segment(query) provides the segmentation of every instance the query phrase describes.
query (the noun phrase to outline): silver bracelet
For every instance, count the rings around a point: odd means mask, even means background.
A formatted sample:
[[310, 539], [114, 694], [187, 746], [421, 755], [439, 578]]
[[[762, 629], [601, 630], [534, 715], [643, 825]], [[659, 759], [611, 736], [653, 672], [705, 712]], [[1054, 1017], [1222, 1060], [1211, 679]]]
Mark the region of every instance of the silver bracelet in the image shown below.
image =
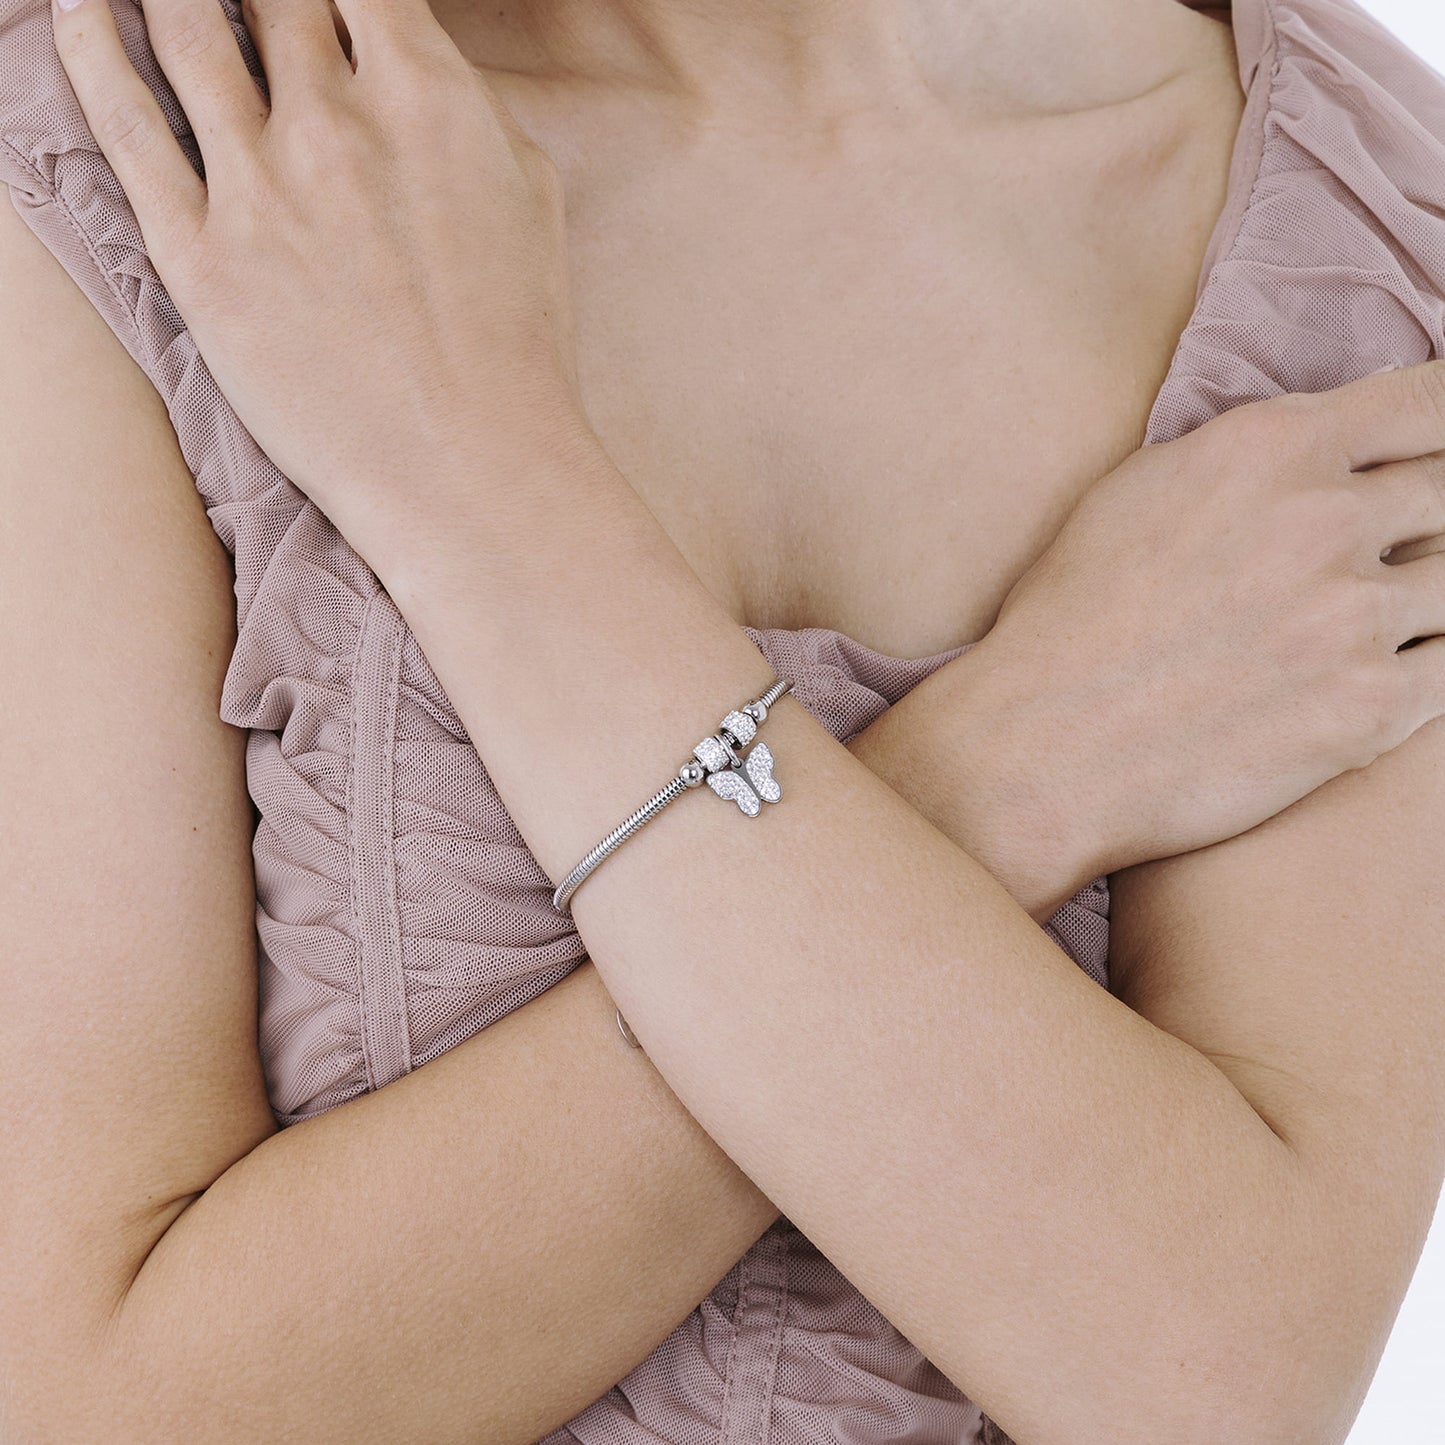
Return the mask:
[[[755, 818], [761, 811], [763, 802], [778, 802], [782, 788], [773, 776], [775, 758], [765, 742], [759, 740], [744, 757], [738, 750], [748, 745], [767, 716], [769, 707], [794, 685], [781, 678], [756, 699], [725, 715], [716, 733], [701, 740], [670, 781], [621, 824], [612, 830], [572, 868], [553, 893], [554, 907], [567, 913], [570, 900], [587, 876], [606, 858], [678, 796], [705, 781], [720, 798], [733, 801], [744, 815]], [[634, 1047], [640, 1047], [618, 1009], [617, 1022], [625, 1040]]]
[[727, 714], [716, 733], [703, 739], [679, 767], [675, 776], [639, 809], [609, 833], [576, 864], [554, 891], [553, 901], [558, 910], [567, 913], [570, 899], [587, 876], [607, 857], [684, 791], [698, 786], [705, 780], [721, 798], [732, 800], [746, 816], [758, 816], [763, 801], [776, 802], [781, 798], [781, 787], [772, 776], [774, 757], [765, 742], [758, 741], [744, 759], [737, 750], [751, 742], [773, 703], [793, 685], [780, 679], [757, 699]]

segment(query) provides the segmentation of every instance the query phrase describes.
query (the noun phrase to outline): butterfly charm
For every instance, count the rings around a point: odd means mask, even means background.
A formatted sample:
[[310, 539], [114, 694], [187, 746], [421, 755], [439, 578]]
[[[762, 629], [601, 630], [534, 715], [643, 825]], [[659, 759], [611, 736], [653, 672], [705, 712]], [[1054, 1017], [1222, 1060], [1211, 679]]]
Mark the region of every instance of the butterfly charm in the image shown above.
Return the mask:
[[734, 800], [745, 815], [752, 817], [759, 815], [763, 801], [776, 802], [782, 797], [780, 784], [771, 776], [776, 760], [765, 742], [759, 740], [747, 754], [742, 767], [729, 766], [707, 774], [706, 782], [719, 797]]

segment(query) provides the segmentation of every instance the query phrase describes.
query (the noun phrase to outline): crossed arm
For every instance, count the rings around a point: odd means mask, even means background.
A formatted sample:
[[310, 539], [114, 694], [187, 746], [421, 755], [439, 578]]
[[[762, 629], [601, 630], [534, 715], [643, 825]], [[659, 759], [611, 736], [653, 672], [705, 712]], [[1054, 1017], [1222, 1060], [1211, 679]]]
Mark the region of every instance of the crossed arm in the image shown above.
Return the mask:
[[[213, 718], [231, 606], [225, 569], [149, 389], [94, 318], [16, 241], [6, 299], [15, 410], [7, 424], [7, 640], [23, 676], [6, 788], [19, 803], [3, 872], [15, 889], [9, 986], [3, 1200], [7, 1253], [4, 1348], [13, 1408], [49, 1421], [31, 1432], [87, 1435], [71, 1410], [97, 1409], [112, 1438], [277, 1437], [531, 1440], [601, 1393], [684, 1315], [776, 1212], [684, 1110], [647, 1058], [620, 1045], [593, 966], [404, 1081], [275, 1135], [255, 1061], [250, 904], [238, 740]], [[699, 1093], [696, 1104], [760, 1156], [750, 1172], [900, 1324], [1028, 1444], [1088, 1437], [1108, 1409], [1101, 1438], [1211, 1438], [1221, 1401], [1261, 1439], [1337, 1438], [1369, 1373], [1415, 1258], [1441, 1169], [1439, 900], [1427, 875], [1440, 842], [1445, 743], [1438, 726], [1233, 843], [1116, 876], [1116, 954], [1137, 1015], [1084, 980], [942, 826], [909, 806], [928, 729], [904, 732], [923, 685], [846, 752], [782, 707], [768, 725], [795, 814], [816, 767], [868, 797], [934, 890], [867, 854], [853, 880], [911, 900], [912, 956], [902, 964], [838, 948], [795, 955], [874, 1007], [882, 969], [901, 1008], [872, 1012], [869, 1031], [937, 1054], [868, 1145], [904, 1150], [929, 1118], [932, 1151], [896, 1156], [926, 1173], [891, 1195], [931, 1205], [987, 1163], [991, 1197], [948, 1205], [968, 1233], [967, 1289], [989, 1292], [990, 1338], [954, 1340], [938, 1290], [907, 1291], [909, 1269], [945, 1276], [951, 1262], [932, 1248], [868, 1271], [870, 1240], [814, 1200], [839, 1161], [778, 1158], [768, 1135]], [[702, 824], [708, 809], [676, 807], [608, 863], [577, 897], [579, 925], [602, 936], [584, 893], [625, 922], [624, 874], [673, 867], [676, 894], [693, 866], [660, 830]], [[122, 567], [88, 595], [74, 565], [75, 511], [118, 523], [93, 561]], [[617, 996], [660, 1063], [674, 1025], [648, 1028], [644, 998]], [[1161, 1336], [1181, 1384], [1160, 1400]], [[960, 1039], [988, 1053], [988, 1066], [959, 1070]], [[703, 960], [674, 953], [658, 966], [701, 975]], [[1073, 1252], [1064, 1271], [1039, 1270], [1046, 1247]], [[1109, 1347], [1066, 1339], [1063, 1312]], [[941, 1129], [938, 1082], [960, 1083]], [[88, 693], [71, 678], [77, 653], [90, 659]], [[719, 666], [727, 707], [744, 678]], [[1280, 1394], [1263, 1401], [1255, 1370]]]
[[[241, 734], [216, 718], [220, 682], [235, 639], [230, 564], [211, 530], [157, 394], [60, 268], [6, 204], [0, 206], [0, 496], [6, 734], [0, 757], [7, 828], [0, 831], [6, 1006], [0, 1009], [0, 1253], [0, 1434], [17, 1445], [50, 1438], [159, 1442], [227, 1439], [532, 1442], [565, 1421], [629, 1372], [705, 1295], [779, 1212], [684, 1110], [646, 1056], [618, 1038], [609, 997], [590, 961], [541, 997], [397, 1083], [279, 1133], [268, 1106], [255, 1045], [254, 884]], [[986, 748], [960, 736], [942, 670], [853, 741], [855, 753], [990, 855], [1041, 920], [1090, 877], [1089, 862], [1002, 813], [939, 749], [947, 717], [954, 748], [980, 767]]]
[[[1438, 1187], [1444, 1071], [1434, 1053], [1445, 987], [1427, 944], [1381, 961], [1413, 1012], [1394, 1014], [1373, 1058], [1359, 1062], [1360, 1018], [1339, 1019], [1341, 999], [1370, 1012], [1355, 971], [1374, 934], [1357, 916], [1387, 897], [1397, 917], [1439, 909], [1422, 866], [1419, 903], [1393, 878], [1364, 898], [1329, 863], [1321, 870], [1348, 902], [1320, 892], [1314, 849], [1341, 849], [1363, 870], [1371, 788], [1346, 787], [1351, 826], [1301, 831], [1312, 851], [1246, 842], [1240, 855], [1265, 865], [1262, 878], [1216, 864], [1206, 899], [1193, 900], [1186, 862], [1175, 863], [1175, 902], [1131, 935], [1131, 993], [1169, 1011], [1180, 966], [1197, 1005], [1177, 1014], [1199, 1047], [1083, 979], [984, 867], [898, 797], [785, 694], [766, 723], [791, 805], [766, 808], [744, 838], [730, 807], [670, 807], [586, 882], [571, 904], [592, 959], [664, 1078], [707, 1132], [909, 1338], [1009, 1431], [1037, 1445], [1100, 1437], [1122, 1442], [1211, 1439], [1226, 1415], [1257, 1440], [1334, 1439], [1348, 1424], [1340, 1392], [1360, 1385], [1359, 1355], [1379, 1341], [1380, 1255], [1366, 1269], [1340, 1260], [1355, 1232], [1382, 1224], [1393, 1245], [1424, 1223], [1419, 1193], [1389, 1200], [1399, 1175], [1341, 1178], [1340, 1138], [1371, 1147], [1366, 1128], [1398, 1136], [1397, 1098], [1380, 1087], [1380, 1058], [1403, 1042], [1418, 1046], [1398, 1072], [1418, 1101], [1406, 1148], [1429, 1159], [1411, 1179]], [[591, 443], [557, 458], [496, 447], [494, 432], [462, 460], [441, 505], [411, 505], [363, 543], [436, 669], [529, 846], [554, 878], [647, 793], [661, 756], [772, 680], [769, 671]], [[1439, 766], [1397, 772], [1381, 813], [1438, 842]], [[1208, 982], [1208, 963], [1250, 949], [1252, 986], [1227, 995]], [[1241, 445], [1275, 448], [1306, 411], [1269, 413]], [[511, 479], [505, 502], [468, 505], [475, 468]], [[1323, 1327], [1345, 1301], [1365, 1313], [1342, 1330]], [[1328, 930], [1297, 914], [1302, 901], [1336, 914]], [[1212, 926], [1214, 912], [1249, 917], [1254, 931]], [[1318, 949], [1332, 972], [1299, 965], [1300, 947]], [[1400, 752], [1438, 765], [1438, 728], [1425, 748]], [[590, 746], [602, 726], [610, 765], [597, 769]], [[606, 726], [617, 699], [627, 699], [626, 727]]]

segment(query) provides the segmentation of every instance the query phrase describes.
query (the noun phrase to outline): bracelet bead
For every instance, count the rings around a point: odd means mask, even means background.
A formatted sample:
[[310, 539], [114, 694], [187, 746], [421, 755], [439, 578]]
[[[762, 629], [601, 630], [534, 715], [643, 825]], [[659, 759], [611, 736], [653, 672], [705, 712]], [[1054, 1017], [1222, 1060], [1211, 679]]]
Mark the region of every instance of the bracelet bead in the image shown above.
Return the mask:
[[[727, 714], [714, 734], [701, 740], [668, 783], [596, 845], [569, 872], [553, 892], [553, 906], [564, 913], [574, 892], [602, 860], [683, 792], [707, 782], [719, 797], [734, 801], [745, 816], [757, 817], [763, 801], [776, 802], [781, 796], [780, 786], [772, 776], [774, 759], [766, 744], [759, 742], [745, 758], [738, 751], [752, 741], [771, 704], [792, 688], [792, 682], [778, 679], [760, 697]], [[626, 1028], [619, 1012], [619, 1026]]]
[[732, 711], [724, 718], [720, 727], [720, 732], [726, 733], [734, 745], [739, 747], [744, 746], [751, 742], [757, 731], [758, 723], [744, 711]]
[[731, 765], [732, 759], [735, 755], [725, 742], [714, 734], [701, 740], [694, 749], [694, 755], [705, 768], [708, 773], [716, 772]]

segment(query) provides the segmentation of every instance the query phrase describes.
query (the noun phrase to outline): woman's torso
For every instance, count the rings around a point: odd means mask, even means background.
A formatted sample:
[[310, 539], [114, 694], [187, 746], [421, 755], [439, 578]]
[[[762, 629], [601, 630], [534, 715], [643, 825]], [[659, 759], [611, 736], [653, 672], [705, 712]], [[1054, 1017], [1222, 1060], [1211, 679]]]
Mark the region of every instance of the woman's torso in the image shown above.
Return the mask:
[[1108, 109], [979, 123], [947, 99], [892, 131], [875, 119], [856, 122], [849, 142], [825, 145], [769, 123], [684, 141], [665, 107], [539, 103], [507, 73], [489, 77], [564, 167], [581, 390], [593, 427], [701, 578], [739, 621], [760, 628], [831, 627], [894, 657], [919, 658], [983, 636], [1009, 588], [1050, 539], [1083, 490], [1141, 444], [1148, 413], [1195, 300], [1201, 260], [1224, 201], [1243, 99], [1229, 24], [1162, 4], [1154, 44], [1170, 83]]
[[[1380, 368], [1445, 355], [1445, 84], [1348, 0], [1235, 0], [1233, 22], [1246, 104], [1223, 214], [1203, 258], [1207, 280], [1183, 334], [1205, 237], [1219, 208], [1224, 138], [1231, 103], [1226, 76], [1200, 56], [1213, 85], [1153, 109], [1160, 134], [1127, 120], [1080, 137], [1073, 157], [1056, 149], [1025, 184], [1023, 150], [1009, 151], [1000, 181], [971, 154], [928, 154], [898, 202], [731, 188], [714, 168], [678, 195], [647, 181], [662, 229], [608, 220], [607, 190], [568, 173], [582, 390], [599, 432], [700, 573], [817, 718], [844, 742], [920, 681], [985, 629], [1000, 598], [1087, 484], [1142, 438], [1169, 440], [1232, 406], [1287, 390], [1317, 391]], [[261, 1053], [273, 1109], [287, 1126], [391, 1083], [539, 996], [586, 958], [409, 629], [368, 567], [258, 448], [215, 385], [147, 257], [142, 236], [80, 113], [53, 48], [47, 0], [0, 0], [0, 171], [25, 219], [66, 267], [164, 397], [212, 525], [235, 559], [238, 628], [219, 715], [247, 733], [247, 782], [254, 802]], [[656, 1350], [546, 1445], [965, 1445], [1002, 1436], [785, 1218], [769, 1229]], [[1045, 925], [1078, 966], [1107, 987], [1108, 889], [1100, 879]], [[128, 47], [194, 161], [195, 141], [148, 48], [139, 0], [111, 0]], [[235, 0], [219, 0], [255, 75], [261, 72]]]

